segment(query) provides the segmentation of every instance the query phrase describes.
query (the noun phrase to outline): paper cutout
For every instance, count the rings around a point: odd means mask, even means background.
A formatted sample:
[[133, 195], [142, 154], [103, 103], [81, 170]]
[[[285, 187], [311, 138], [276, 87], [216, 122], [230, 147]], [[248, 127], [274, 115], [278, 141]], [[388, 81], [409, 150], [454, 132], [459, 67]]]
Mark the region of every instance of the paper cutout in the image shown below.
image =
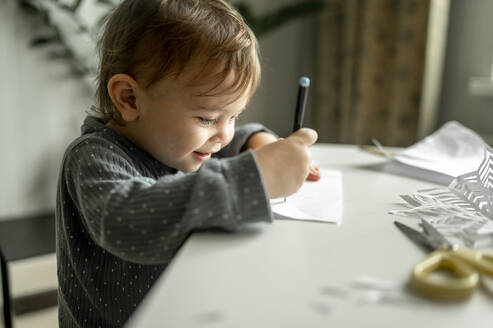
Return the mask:
[[407, 202], [408, 209], [392, 211], [389, 213], [400, 215], [415, 217], [425, 220], [432, 225], [451, 242], [460, 244], [469, 247], [493, 247], [493, 149], [485, 144], [483, 160], [477, 170], [462, 175], [454, 179], [448, 188], [436, 188], [421, 190], [411, 195], [400, 196]]
[[455, 121], [449, 121], [434, 133], [415, 144], [396, 154], [389, 152], [375, 140], [374, 142], [380, 150], [388, 157], [407, 165], [448, 175], [454, 177], [470, 172], [476, 169], [480, 163], [483, 157], [483, 149], [486, 145], [482, 138], [472, 130]]
[[286, 198], [286, 202], [282, 199], [276, 199], [271, 201], [272, 210], [276, 217], [280, 219], [290, 219], [328, 222], [340, 224], [342, 219], [342, 175], [340, 171], [328, 170], [320, 169], [322, 179], [316, 182], [310, 181], [306, 181], [300, 189], [294, 194]]

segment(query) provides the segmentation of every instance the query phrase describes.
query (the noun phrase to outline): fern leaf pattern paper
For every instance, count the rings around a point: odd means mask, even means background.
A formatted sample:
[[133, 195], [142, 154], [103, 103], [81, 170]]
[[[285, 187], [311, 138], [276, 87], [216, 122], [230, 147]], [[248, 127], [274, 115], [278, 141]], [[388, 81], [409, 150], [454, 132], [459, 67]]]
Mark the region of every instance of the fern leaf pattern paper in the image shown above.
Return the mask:
[[391, 211], [391, 214], [401, 215], [425, 220], [442, 233], [449, 241], [469, 247], [493, 247], [493, 149], [485, 144], [484, 158], [477, 170], [462, 175], [453, 180], [447, 188], [436, 188], [420, 190], [413, 194], [400, 196], [406, 203], [406, 209]]

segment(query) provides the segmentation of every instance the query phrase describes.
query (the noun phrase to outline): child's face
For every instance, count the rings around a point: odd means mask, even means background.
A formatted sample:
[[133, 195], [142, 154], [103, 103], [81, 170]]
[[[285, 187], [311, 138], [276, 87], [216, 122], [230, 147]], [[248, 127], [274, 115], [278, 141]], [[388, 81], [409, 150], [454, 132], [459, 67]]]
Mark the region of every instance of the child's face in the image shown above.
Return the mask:
[[[238, 116], [244, 109], [249, 99], [249, 90], [242, 90], [235, 94], [225, 93], [220, 93], [221, 88], [214, 90], [215, 96], [202, 96], [216, 83], [212, 82], [199, 86], [190, 86], [186, 78], [164, 79], [154, 84], [147, 90], [140, 89], [136, 91], [136, 104], [140, 115], [131, 128], [132, 140], [165, 165], [187, 172], [197, 171], [203, 162], [211, 158], [212, 153], [217, 152], [231, 141], [234, 135], [235, 121]], [[225, 83], [229, 82], [235, 76], [229, 76]]]

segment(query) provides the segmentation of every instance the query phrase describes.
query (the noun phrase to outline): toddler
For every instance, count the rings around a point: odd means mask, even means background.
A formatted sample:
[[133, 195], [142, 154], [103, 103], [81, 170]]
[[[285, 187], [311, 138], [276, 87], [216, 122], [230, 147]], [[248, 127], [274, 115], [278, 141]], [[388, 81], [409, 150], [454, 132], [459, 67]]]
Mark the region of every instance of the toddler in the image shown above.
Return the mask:
[[256, 38], [237, 12], [223, 0], [124, 0], [109, 18], [99, 44], [101, 58], [95, 114], [87, 117], [82, 127], [82, 134], [66, 150], [60, 174], [57, 198], [57, 250], [59, 293], [59, 327], [119, 327], [124, 324], [189, 235], [194, 231], [215, 228], [231, 231], [246, 223], [272, 220], [269, 199], [293, 194], [302, 184], [310, 172], [310, 155], [307, 147], [316, 141], [316, 132], [303, 128], [285, 139], [279, 140], [260, 124], [248, 124], [235, 129], [235, 120], [246, 107], [260, 80], [260, 70]]

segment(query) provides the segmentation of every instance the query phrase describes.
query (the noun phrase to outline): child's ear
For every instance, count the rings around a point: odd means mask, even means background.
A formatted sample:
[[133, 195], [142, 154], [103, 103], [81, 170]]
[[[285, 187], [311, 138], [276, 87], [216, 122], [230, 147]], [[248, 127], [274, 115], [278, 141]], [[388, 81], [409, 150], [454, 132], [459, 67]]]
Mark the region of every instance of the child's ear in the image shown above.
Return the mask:
[[107, 88], [109, 95], [117, 110], [120, 112], [121, 116], [125, 122], [131, 122], [136, 120], [139, 115], [137, 107], [136, 96], [135, 96], [138, 85], [136, 81], [130, 76], [126, 74], [117, 74], [112, 76], [107, 84]]

